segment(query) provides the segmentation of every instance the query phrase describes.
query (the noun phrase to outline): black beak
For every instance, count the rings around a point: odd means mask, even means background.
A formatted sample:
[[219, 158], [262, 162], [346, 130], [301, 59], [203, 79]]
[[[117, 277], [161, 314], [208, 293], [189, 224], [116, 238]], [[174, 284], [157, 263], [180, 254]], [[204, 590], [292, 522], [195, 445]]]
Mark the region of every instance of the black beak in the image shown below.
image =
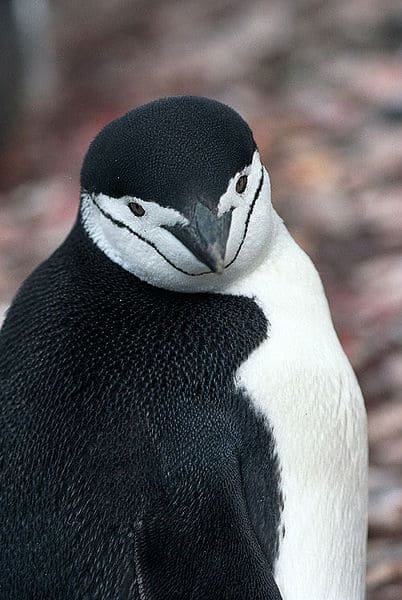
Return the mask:
[[218, 217], [203, 204], [198, 202], [192, 219], [189, 225], [185, 226], [178, 225], [165, 227], [170, 232], [187, 248], [191, 251], [193, 255], [215, 273], [221, 274], [224, 270], [224, 263], [227, 241], [230, 229], [232, 215], [230, 210], [220, 217]]

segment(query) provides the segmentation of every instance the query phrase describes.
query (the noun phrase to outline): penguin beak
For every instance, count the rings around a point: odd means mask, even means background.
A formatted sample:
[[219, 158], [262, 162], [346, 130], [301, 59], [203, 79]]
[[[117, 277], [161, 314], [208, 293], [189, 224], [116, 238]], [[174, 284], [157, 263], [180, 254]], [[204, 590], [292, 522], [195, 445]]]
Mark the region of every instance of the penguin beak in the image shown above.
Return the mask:
[[220, 217], [218, 217], [202, 203], [198, 202], [192, 219], [187, 226], [178, 225], [172, 226], [165, 226], [193, 255], [215, 273], [222, 274], [225, 267], [224, 263], [227, 241], [229, 234], [232, 216], [230, 210]]

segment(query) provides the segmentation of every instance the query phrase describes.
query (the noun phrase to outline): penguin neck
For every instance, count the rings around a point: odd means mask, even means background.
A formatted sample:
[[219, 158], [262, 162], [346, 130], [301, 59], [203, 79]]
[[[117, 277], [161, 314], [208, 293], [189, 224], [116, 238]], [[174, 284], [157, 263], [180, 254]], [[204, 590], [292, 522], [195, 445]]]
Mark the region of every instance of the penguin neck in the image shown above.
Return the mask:
[[[263, 296], [269, 300], [271, 305], [292, 306], [292, 310], [296, 310], [301, 305], [299, 301], [306, 302], [326, 301], [321, 282], [317, 272], [310, 259], [292, 238], [281, 218], [271, 206], [269, 229], [264, 250], [256, 260], [254, 264], [240, 276], [220, 285], [218, 279], [216, 288], [209, 289], [210, 293], [244, 295], [258, 299], [256, 292], [256, 285], [259, 289], [263, 285]], [[138, 279], [138, 277], [104, 252], [89, 233], [83, 222], [82, 211], [80, 210], [74, 229], [81, 239], [85, 239], [110, 264], [126, 273], [128, 277]]]
[[280, 217], [275, 212], [273, 217], [270, 239], [265, 252], [261, 260], [254, 270], [225, 289], [223, 293], [240, 294], [254, 298], [259, 304], [263, 303], [271, 311], [289, 311], [294, 315], [303, 314], [303, 321], [306, 317], [305, 311], [319, 311], [319, 313], [310, 313], [312, 318], [320, 320], [324, 317], [326, 321], [331, 322], [327, 301], [319, 275], [311, 260], [293, 239]]

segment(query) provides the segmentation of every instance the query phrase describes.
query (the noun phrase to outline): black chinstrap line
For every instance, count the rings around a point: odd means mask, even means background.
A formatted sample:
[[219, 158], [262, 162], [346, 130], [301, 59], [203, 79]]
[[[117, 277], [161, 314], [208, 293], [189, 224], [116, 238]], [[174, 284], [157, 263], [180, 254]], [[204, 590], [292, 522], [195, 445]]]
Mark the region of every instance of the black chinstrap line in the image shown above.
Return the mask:
[[[178, 271], [186, 275], [194, 277], [213, 273], [210, 271], [199, 273], [190, 273], [181, 268], [176, 265], [159, 250], [157, 246], [136, 232], [124, 223], [116, 219], [106, 211], [97, 203], [93, 194], [88, 194], [93, 203], [104, 217], [120, 228], [125, 229], [142, 241], [151, 247], [169, 264]], [[260, 194], [262, 188], [264, 172], [262, 166], [260, 180], [251, 205], [246, 221], [245, 228], [242, 239], [234, 257], [225, 267], [225, 269], [231, 266], [237, 258], [244, 243], [246, 237], [251, 216], [256, 202]]]
[[238, 248], [234, 257], [225, 267], [225, 269], [230, 267], [234, 263], [238, 256], [244, 243], [247, 234], [248, 228], [252, 213], [253, 213], [254, 207], [259, 196], [262, 188], [264, 176], [264, 171], [262, 166], [261, 169], [261, 174], [258, 186], [255, 193], [250, 209], [247, 216], [244, 233], [243, 232], [243, 237]]

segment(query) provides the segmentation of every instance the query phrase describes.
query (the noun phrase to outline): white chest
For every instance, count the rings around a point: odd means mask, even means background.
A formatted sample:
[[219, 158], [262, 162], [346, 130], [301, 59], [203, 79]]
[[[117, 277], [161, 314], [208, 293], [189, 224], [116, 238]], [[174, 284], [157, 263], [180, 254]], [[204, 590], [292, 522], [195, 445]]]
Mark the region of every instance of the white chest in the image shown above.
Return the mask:
[[265, 415], [273, 432], [281, 469], [281, 485], [284, 501], [280, 530], [284, 526], [285, 533], [281, 541], [274, 574], [284, 600], [359, 600], [364, 596], [365, 543], [366, 533], [366, 484], [367, 471], [366, 420], [362, 397], [353, 373], [334, 332], [319, 278], [310, 261], [291, 239], [285, 240], [280, 252], [264, 264], [247, 279], [237, 284], [230, 292], [254, 297], [270, 323], [268, 339], [260, 345], [240, 368], [237, 374], [237, 384], [245, 389], [257, 411]]

